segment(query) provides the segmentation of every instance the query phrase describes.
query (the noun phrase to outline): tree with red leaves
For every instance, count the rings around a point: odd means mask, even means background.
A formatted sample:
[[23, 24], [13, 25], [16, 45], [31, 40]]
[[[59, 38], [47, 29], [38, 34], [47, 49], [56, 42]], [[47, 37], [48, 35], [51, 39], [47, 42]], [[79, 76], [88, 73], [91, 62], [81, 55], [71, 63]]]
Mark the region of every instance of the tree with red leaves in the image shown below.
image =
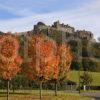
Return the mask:
[[67, 74], [70, 69], [72, 59], [73, 59], [70, 47], [68, 44], [61, 44], [60, 46], [59, 44], [58, 50], [58, 54], [60, 57], [59, 70], [59, 75], [58, 80], [61, 80], [65, 79], [65, 81], [68, 77]]
[[37, 35], [31, 36], [31, 40], [30, 37], [28, 41], [27, 39], [28, 44], [27, 42], [28, 48], [26, 49], [28, 54], [28, 57], [25, 58], [30, 58], [26, 60], [27, 62], [23, 65], [23, 69], [22, 71], [24, 75], [33, 80], [34, 80], [34, 79], [39, 81], [40, 83], [40, 98], [41, 100], [41, 96], [42, 82], [43, 82], [47, 80], [49, 80], [53, 78], [54, 76], [56, 77], [57, 75], [55, 74], [59, 73], [56, 71], [58, 67], [59, 61], [59, 56], [57, 56], [57, 51], [56, 53], [57, 48], [56, 43], [45, 36], [40, 34], [41, 35]]
[[55, 82], [55, 96], [57, 96], [57, 81], [62, 81], [67, 79], [68, 77], [68, 73], [70, 69], [72, 58], [72, 54], [70, 48], [71, 47], [67, 44], [63, 44], [65, 43], [58, 45], [57, 55], [60, 57], [58, 68], [56, 68], [54, 78], [53, 78]]
[[7, 85], [8, 83], [7, 87], [8, 85], [7, 92], [7, 100], [8, 100], [9, 92], [9, 82], [13, 76], [14, 77], [20, 70], [20, 66], [22, 62], [22, 60], [21, 56], [18, 55], [19, 45], [18, 39], [13, 35], [11, 34], [3, 34], [0, 38], [0, 75], [3, 79], [7, 80]]

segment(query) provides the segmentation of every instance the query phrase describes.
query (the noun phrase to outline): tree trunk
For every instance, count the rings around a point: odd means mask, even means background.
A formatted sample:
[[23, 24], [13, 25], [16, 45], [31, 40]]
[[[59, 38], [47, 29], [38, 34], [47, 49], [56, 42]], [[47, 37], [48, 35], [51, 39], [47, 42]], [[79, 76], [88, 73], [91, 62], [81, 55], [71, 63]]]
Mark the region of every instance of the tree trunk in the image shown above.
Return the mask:
[[55, 96], [57, 96], [57, 81], [55, 81]]
[[40, 81], [40, 100], [42, 99], [42, 81]]
[[79, 76], [79, 95], [81, 91], [80, 90], [81, 89], [80, 84], [80, 67], [79, 69], [79, 73], [78, 71]]
[[9, 100], [9, 80], [7, 80], [7, 100]]
[[15, 90], [13, 86], [13, 95], [15, 92]]

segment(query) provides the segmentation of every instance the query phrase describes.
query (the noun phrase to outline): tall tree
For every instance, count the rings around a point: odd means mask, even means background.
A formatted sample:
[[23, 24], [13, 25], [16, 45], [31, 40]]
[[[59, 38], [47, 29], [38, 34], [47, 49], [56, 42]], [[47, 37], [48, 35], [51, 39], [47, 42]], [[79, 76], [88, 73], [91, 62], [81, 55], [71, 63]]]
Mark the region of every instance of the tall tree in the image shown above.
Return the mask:
[[9, 34], [2, 34], [4, 35], [0, 36], [0, 76], [7, 81], [7, 100], [8, 100], [9, 92], [9, 82], [13, 76], [14, 77], [20, 70], [20, 67], [18, 66], [20, 66], [22, 62], [22, 58], [18, 55], [19, 43], [17, 37], [13, 36], [15, 35]]
[[41, 35], [37, 35], [31, 36], [33, 38], [28, 38], [29, 40], [27, 42], [28, 48], [26, 49], [28, 54], [28, 57], [25, 58], [29, 58], [28, 59], [24, 61], [28, 61], [23, 65], [23, 71], [22, 69], [23, 74], [24, 74], [29, 78], [34, 80], [35, 79], [39, 81], [40, 85], [40, 100], [41, 98], [42, 82], [47, 81], [45, 80], [49, 80], [55, 75], [56, 75], [57, 70], [55, 73], [56, 68], [57, 68], [59, 63], [59, 59], [60, 57], [58, 56], [56, 51], [57, 49], [56, 43], [43, 35], [39, 34]]
[[71, 47], [67, 44], [63, 44], [65, 43], [62, 44], [58, 46], [57, 54], [60, 58], [58, 68], [56, 68], [54, 77], [53, 78], [55, 82], [55, 96], [57, 96], [57, 81], [63, 81], [68, 79], [68, 73], [70, 69], [72, 58], [72, 54], [70, 48]]

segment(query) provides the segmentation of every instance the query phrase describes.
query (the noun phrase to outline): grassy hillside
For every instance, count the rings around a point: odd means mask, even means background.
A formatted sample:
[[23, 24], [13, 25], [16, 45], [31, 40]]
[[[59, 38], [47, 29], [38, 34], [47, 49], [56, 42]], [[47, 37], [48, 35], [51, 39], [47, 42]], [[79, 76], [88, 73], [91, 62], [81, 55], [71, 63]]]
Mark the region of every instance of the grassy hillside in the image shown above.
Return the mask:
[[[90, 72], [88, 73], [92, 76], [93, 80], [92, 85], [95, 86], [100, 86], [100, 73], [94, 72]], [[70, 80], [75, 82], [78, 83], [79, 83], [79, 72], [77, 71], [70, 71], [69, 74]], [[80, 74], [81, 76], [83, 73], [83, 71], [81, 71]]]

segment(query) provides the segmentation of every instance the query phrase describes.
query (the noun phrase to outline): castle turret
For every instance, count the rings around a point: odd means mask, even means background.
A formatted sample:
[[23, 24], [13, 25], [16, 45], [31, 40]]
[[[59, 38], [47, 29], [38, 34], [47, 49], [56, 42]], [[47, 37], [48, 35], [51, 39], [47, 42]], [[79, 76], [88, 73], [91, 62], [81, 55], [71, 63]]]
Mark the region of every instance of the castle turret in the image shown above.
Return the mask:
[[68, 24], [66, 25], [62, 23], [61, 25], [59, 21], [55, 21], [57, 22], [54, 22], [52, 26], [48, 26], [43, 23], [44, 22], [38, 22], [35, 26], [34, 24], [34, 29], [35, 33], [43, 32], [44, 33], [47, 35], [48, 35], [54, 32], [55, 31], [59, 31], [63, 33], [66, 33], [66, 36], [67, 38], [72, 37], [74, 39], [79, 38], [80, 39], [93, 40], [93, 33], [89, 31], [81, 30], [79, 30], [75, 31], [74, 27], [69, 26]]
[[39, 22], [35, 25], [34, 26], [34, 31], [37, 32], [41, 32], [39, 31], [43, 30], [50, 28], [43, 23], [43, 22]]
[[54, 23], [52, 26], [54, 28], [60, 31], [70, 33], [74, 33], [75, 30], [74, 27], [69, 26], [68, 24], [66, 25], [65, 25], [62, 23], [61, 25], [59, 21], [55, 22]]

